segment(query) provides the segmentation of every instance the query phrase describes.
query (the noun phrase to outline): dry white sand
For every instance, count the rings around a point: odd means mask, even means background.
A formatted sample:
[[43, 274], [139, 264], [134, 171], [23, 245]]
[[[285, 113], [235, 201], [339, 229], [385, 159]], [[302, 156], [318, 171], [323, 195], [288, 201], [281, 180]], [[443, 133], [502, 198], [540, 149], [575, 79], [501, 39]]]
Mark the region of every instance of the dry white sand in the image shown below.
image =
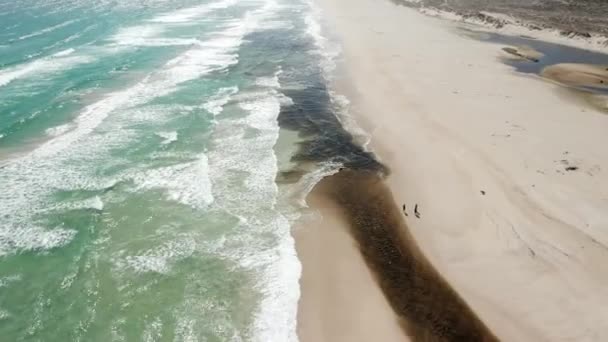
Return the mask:
[[[389, 182], [397, 200], [411, 208], [418, 203], [422, 217], [408, 216], [408, 222], [423, 251], [494, 332], [505, 341], [608, 341], [608, 130], [608, 117], [587, 106], [556, 85], [537, 78], [519, 75], [498, 61], [502, 46], [470, 40], [456, 33], [450, 23], [427, 17], [386, 0], [317, 0], [331, 29], [342, 39], [346, 71], [342, 89], [352, 101], [357, 120], [372, 136], [371, 146], [392, 170]], [[327, 306], [341, 305], [348, 301], [337, 298], [341, 290], [324, 283]], [[335, 323], [340, 315], [325, 307], [318, 313]], [[304, 288], [306, 283], [307, 256], [303, 254]], [[315, 328], [324, 323], [305, 322], [300, 316], [300, 323]], [[321, 269], [326, 266], [322, 256], [315, 256]], [[323, 337], [303, 340], [323, 342]], [[566, 167], [578, 167], [567, 172]], [[351, 306], [346, 311], [358, 310]]]

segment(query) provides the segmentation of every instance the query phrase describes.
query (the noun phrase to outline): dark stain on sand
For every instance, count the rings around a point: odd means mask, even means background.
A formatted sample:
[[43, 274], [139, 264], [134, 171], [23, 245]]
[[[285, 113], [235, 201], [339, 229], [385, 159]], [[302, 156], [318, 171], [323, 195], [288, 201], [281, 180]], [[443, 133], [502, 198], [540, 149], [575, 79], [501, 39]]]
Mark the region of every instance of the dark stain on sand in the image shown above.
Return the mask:
[[393, 309], [400, 318], [402, 326], [407, 334], [415, 341], [498, 341], [497, 337], [492, 333], [424, 256], [410, 233], [403, 217], [381, 175], [374, 171], [345, 169], [334, 175], [326, 178], [314, 189], [317, 195], [325, 196], [336, 203], [342, 210], [350, 225], [351, 230], [367, 263], [374, 273], [384, 293]]

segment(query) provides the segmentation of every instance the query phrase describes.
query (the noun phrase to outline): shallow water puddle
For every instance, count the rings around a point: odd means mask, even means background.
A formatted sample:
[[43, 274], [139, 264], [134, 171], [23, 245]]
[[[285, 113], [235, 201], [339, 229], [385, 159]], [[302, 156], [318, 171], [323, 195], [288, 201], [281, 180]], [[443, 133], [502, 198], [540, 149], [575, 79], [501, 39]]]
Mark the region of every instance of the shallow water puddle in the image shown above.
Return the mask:
[[526, 74], [536, 74], [546, 79], [550, 79], [582, 96], [589, 104], [603, 112], [608, 113], [608, 54], [538, 40], [530, 37], [501, 35], [496, 33], [478, 32], [466, 29], [461, 29], [466, 36], [483, 41], [490, 42], [502, 45], [500, 53], [504, 56], [501, 61], [511, 66], [518, 72]]

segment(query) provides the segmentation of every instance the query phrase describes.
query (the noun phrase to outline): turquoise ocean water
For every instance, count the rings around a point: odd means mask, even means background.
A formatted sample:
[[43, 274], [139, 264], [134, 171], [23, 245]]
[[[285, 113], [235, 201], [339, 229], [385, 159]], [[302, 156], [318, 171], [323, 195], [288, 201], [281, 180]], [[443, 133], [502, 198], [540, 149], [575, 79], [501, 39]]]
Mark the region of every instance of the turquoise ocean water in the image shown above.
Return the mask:
[[[302, 211], [302, 197], [323, 173], [335, 167], [336, 163], [308, 170], [298, 182], [276, 182], [278, 173], [295, 167], [294, 154], [305, 134], [279, 127], [279, 114], [288, 107], [292, 114], [320, 108], [327, 112], [335, 105], [323, 82], [335, 52], [319, 34], [318, 12], [302, 0], [19, 0], [0, 0], [0, 341], [294, 341], [300, 267], [289, 230]], [[322, 106], [306, 105], [317, 96]], [[319, 158], [334, 161], [336, 154]]]

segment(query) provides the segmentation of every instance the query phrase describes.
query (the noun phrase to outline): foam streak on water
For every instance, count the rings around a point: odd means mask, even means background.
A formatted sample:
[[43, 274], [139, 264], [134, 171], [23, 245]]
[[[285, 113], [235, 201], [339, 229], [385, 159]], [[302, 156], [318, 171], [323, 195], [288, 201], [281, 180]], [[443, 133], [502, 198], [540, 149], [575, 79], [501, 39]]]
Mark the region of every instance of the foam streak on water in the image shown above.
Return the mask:
[[203, 105], [203, 108], [215, 116], [220, 114], [222, 111], [224, 106], [229, 102], [233, 95], [238, 92], [238, 87], [226, 87], [222, 88], [212, 97]]
[[224, 0], [216, 2], [188, 8], [175, 11], [171, 13], [158, 16], [150, 20], [151, 22], [166, 23], [176, 24], [179, 23], [181, 24], [190, 22], [194, 19], [202, 17], [212, 11], [219, 9], [226, 8], [235, 4], [237, 0]]
[[61, 54], [43, 58], [4, 70], [0, 70], [0, 87], [4, 86], [17, 79], [34, 75], [38, 76], [42, 76], [62, 70], [68, 67], [73, 67], [80, 64], [87, 63], [93, 60], [90, 56], [69, 56], [69, 54], [61, 55]]
[[73, 19], [75, 20], [71, 20], [55, 25], [30, 34], [24, 35], [17, 39], [22, 40], [42, 35], [46, 33], [49, 33], [61, 28], [69, 25], [78, 21], [77, 19]]
[[139, 189], [165, 189], [170, 200], [176, 201], [195, 208], [204, 208], [213, 201], [210, 181], [208, 175], [208, 164], [206, 155], [202, 154], [196, 158], [195, 162], [180, 164], [162, 168], [153, 169], [134, 175], [132, 179], [137, 185]]

